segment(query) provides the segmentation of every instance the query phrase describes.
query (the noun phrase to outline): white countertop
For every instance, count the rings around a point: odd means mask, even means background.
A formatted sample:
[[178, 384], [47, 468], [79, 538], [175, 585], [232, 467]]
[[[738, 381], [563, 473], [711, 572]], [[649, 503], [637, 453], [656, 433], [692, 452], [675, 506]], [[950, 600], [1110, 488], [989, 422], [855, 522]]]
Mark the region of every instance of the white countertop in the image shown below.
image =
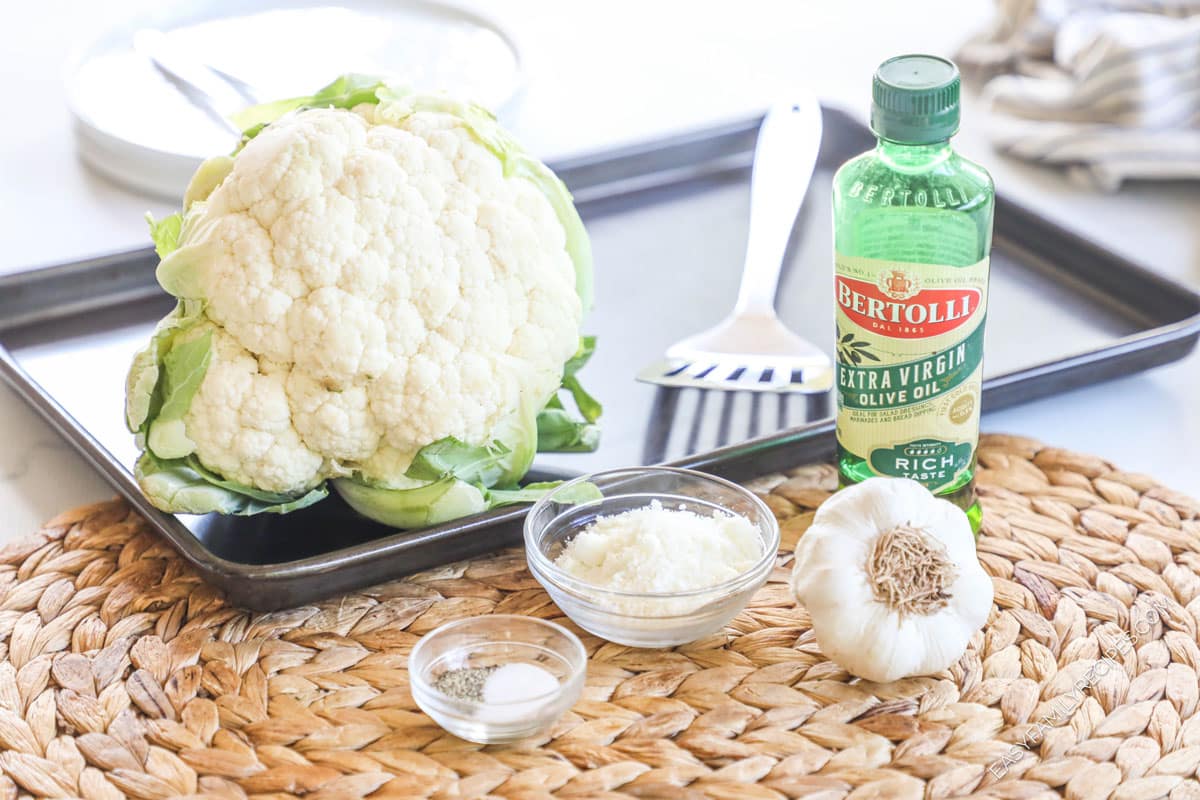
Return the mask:
[[[824, 99], [865, 114], [872, 70], [881, 59], [903, 51], [947, 53], [988, 19], [992, 5], [984, 0], [912, 0], [904, 4], [862, 0], [825, 3], [771, 0], [733, 5], [723, 1], [564, 3], [547, 0], [501, 0], [486, 7], [516, 31], [525, 48], [532, 79], [508, 122], [522, 141], [547, 159], [757, 112], [793, 85], [811, 84]], [[136, 8], [145, 3], [49, 0], [12, 6], [5, 14], [10, 34], [0, 56], [0, 73], [22, 76], [6, 88], [7, 124], [0, 126], [0, 229], [0, 273], [146, 245], [143, 211], [170, 212], [162, 202], [117, 188], [80, 165], [76, 157], [60, 79], [60, 65], [71, 48], [94, 34], [123, 7]], [[986, 416], [983, 428], [1033, 436], [1054, 444], [1106, 456], [1126, 469], [1150, 473], [1178, 489], [1200, 493], [1200, 464], [1189, 451], [1200, 442], [1200, 355], [1178, 364]], [[1001, 191], [1114, 250], [1192, 285], [1200, 285], [1199, 185], [1136, 185], [1109, 197], [1071, 186], [1060, 174], [992, 155], [968, 100], [958, 147], [990, 168]], [[112, 495], [107, 485], [4, 385], [0, 388], [0, 541], [33, 531], [39, 523], [70, 506]]]

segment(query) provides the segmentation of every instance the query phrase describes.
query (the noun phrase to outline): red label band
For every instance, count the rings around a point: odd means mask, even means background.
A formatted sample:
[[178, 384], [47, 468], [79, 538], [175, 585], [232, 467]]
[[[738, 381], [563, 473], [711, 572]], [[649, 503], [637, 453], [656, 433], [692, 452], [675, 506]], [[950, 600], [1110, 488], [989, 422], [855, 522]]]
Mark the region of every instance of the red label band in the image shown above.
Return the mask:
[[973, 288], [949, 289], [921, 289], [917, 277], [899, 270], [892, 270], [881, 276], [878, 284], [841, 276], [837, 276], [836, 291], [838, 305], [851, 321], [862, 328], [891, 338], [916, 339], [935, 337], [957, 329], [968, 321], [979, 308], [982, 296], [980, 290]]

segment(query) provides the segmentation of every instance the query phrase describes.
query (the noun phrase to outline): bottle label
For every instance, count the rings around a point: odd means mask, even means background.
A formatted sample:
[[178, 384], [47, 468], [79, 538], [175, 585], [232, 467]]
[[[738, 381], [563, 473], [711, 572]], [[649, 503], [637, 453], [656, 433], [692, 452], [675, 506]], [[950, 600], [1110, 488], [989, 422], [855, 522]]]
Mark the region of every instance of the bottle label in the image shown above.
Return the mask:
[[873, 474], [913, 478], [935, 492], [952, 486], [971, 466], [978, 437], [988, 270], [988, 258], [966, 267], [901, 262], [836, 255], [837, 380], [838, 390], [837, 437], [844, 450], [865, 460]]

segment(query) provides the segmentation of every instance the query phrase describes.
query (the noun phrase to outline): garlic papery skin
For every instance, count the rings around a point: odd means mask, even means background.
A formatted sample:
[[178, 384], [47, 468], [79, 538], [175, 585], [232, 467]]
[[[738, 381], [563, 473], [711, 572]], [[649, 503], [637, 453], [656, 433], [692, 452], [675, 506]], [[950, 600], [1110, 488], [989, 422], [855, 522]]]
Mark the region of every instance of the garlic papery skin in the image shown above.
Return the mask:
[[796, 551], [791, 586], [796, 598], [807, 608], [821, 652], [851, 673], [874, 682], [888, 682], [911, 676], [935, 674], [949, 667], [962, 657], [971, 638], [989, 618], [993, 601], [993, 583], [979, 563], [970, 524], [962, 509], [931, 494], [924, 486], [910, 479], [875, 477], [840, 491], [820, 506], [810, 527], [802, 535]]

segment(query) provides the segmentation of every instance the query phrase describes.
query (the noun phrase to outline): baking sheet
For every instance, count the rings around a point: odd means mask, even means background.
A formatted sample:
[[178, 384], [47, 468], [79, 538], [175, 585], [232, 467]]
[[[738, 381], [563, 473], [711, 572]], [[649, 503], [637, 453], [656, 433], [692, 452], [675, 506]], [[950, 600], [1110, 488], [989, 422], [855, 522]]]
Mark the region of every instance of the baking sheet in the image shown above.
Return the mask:
[[[554, 165], [574, 191], [594, 245], [598, 301], [584, 328], [600, 338], [596, 356], [580, 377], [605, 406], [603, 441], [597, 453], [540, 455], [534, 469], [550, 477], [631, 464], [680, 459], [735, 478], [824, 455], [832, 446], [829, 397], [705, 393], [695, 390], [663, 390], [633, 381], [634, 374], [675, 340], [714, 324], [732, 305], [740, 276], [749, 202], [748, 170], [757, 120], [746, 120], [715, 129]], [[513, 541], [522, 512], [509, 510], [403, 535], [358, 517], [334, 497], [296, 514], [247, 518], [171, 516], [148, 507], [127, 472], [137, 453], [122, 421], [124, 377], [130, 358], [174, 302], [153, 284], [154, 255], [141, 251], [0, 280], [0, 371], [200, 568], [251, 608], [276, 608], [469, 555]], [[985, 365], [985, 410], [1182, 358], [1196, 342], [1200, 301], [1193, 293], [1090, 245], [1001, 199], [998, 205]], [[797, 222], [778, 299], [781, 317], [797, 331], [831, 351], [833, 320], [829, 188], [833, 167], [873, 144], [867, 129], [839, 111], [825, 110], [825, 141], [813, 184]]]

